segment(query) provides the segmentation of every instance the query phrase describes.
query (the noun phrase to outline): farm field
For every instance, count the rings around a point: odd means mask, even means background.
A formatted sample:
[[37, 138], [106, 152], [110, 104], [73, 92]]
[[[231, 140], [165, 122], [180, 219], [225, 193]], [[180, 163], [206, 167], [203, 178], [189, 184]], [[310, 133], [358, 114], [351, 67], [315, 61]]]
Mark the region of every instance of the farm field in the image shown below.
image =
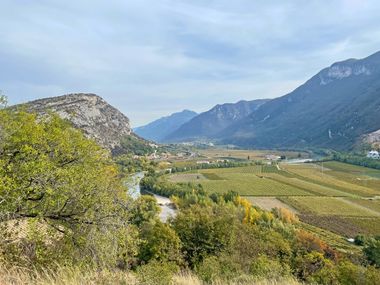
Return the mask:
[[214, 148], [210, 149], [202, 149], [197, 151], [204, 156], [210, 158], [227, 158], [243, 159], [245, 160], [249, 158], [250, 159], [260, 160], [265, 158], [268, 155], [274, 155], [279, 156], [283, 155], [289, 158], [307, 158], [309, 157], [308, 153], [303, 152], [285, 151], [281, 151], [259, 150], [245, 150], [223, 149]]
[[299, 212], [292, 207], [284, 203], [278, 199], [274, 197], [244, 197], [248, 200], [254, 205], [259, 207], [265, 210], [270, 211], [274, 208], [283, 208], [287, 209], [296, 214]]
[[[329, 174], [329, 169], [316, 164], [307, 163], [309, 164], [295, 165], [280, 165], [284, 170], [289, 172], [295, 175], [299, 178], [306, 181], [343, 191], [357, 196], [371, 197], [372, 196], [380, 195], [380, 189], [372, 188], [359, 185], [352, 183], [345, 173], [346, 172], [340, 171], [341, 178], [335, 177]], [[364, 178], [364, 175], [358, 173], [357, 178]]]
[[380, 199], [368, 200], [370, 199], [360, 199], [348, 198], [346, 199], [356, 204], [360, 205], [378, 212], [380, 212]]
[[275, 167], [264, 167], [263, 166], [252, 166], [235, 168], [209, 169], [199, 170], [199, 173], [205, 176], [216, 175], [222, 180], [204, 180], [200, 181], [205, 190], [212, 194], [213, 192], [220, 193], [224, 193], [230, 191], [235, 191], [244, 196], [286, 196], [290, 195], [295, 196], [303, 196], [312, 195], [312, 194], [301, 189], [268, 179], [260, 174], [273, 168], [276, 169]]
[[380, 217], [380, 213], [364, 207], [360, 205], [355, 204], [342, 198], [330, 197], [320, 197], [315, 196], [311, 197], [287, 197], [285, 201], [301, 213], [318, 215], [356, 217]]
[[267, 165], [253, 165], [244, 167], [209, 169], [204, 169], [188, 172], [173, 174], [169, 176], [170, 181], [191, 182], [200, 183], [207, 192], [224, 193], [231, 190], [237, 192], [248, 199], [255, 205], [267, 210], [276, 207], [286, 207], [296, 212], [302, 221], [347, 237], [351, 237], [360, 233], [369, 234], [380, 234], [380, 177], [380, 171], [346, 164], [338, 162], [324, 162], [323, 165], [315, 163]]
[[178, 174], [170, 176], [169, 180], [172, 182], [178, 183], [183, 182], [197, 182], [201, 180], [205, 180], [206, 178], [205, 176], [199, 173], [181, 173], [179, 174]]

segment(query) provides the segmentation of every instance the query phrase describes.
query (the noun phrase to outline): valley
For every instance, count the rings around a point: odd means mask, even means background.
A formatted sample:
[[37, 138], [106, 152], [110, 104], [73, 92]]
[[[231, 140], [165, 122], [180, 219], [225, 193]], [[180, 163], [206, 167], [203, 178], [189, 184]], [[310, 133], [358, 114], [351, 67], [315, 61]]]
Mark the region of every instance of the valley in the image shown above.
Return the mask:
[[9, 1], [0, 1], [0, 43], [0, 285], [355, 285], [380, 285], [380, 2], [372, 0], [296, 1], [147, 1]]
[[[253, 204], [266, 210], [270, 210], [275, 207], [284, 207], [299, 215], [301, 221], [324, 229], [347, 238], [362, 234], [371, 234], [380, 235], [380, 171], [368, 168], [332, 161], [308, 163], [293, 163], [285, 161], [274, 162], [264, 159], [282, 152], [267, 151], [237, 150], [219, 149], [211, 149], [207, 150], [199, 150], [200, 155], [205, 155], [200, 160], [217, 161], [221, 159], [235, 159], [246, 162], [248, 166], [224, 168], [199, 169], [166, 175], [168, 180], [175, 183], [183, 183], [190, 182], [200, 184], [207, 193], [225, 193], [232, 190], [253, 203]], [[284, 152], [289, 158], [302, 156], [307, 157], [307, 153]], [[189, 166], [197, 161], [188, 161], [181, 164]], [[257, 164], [251, 165], [253, 159]], [[178, 161], [173, 165], [181, 165]], [[248, 155], [251, 160], [247, 160]]]

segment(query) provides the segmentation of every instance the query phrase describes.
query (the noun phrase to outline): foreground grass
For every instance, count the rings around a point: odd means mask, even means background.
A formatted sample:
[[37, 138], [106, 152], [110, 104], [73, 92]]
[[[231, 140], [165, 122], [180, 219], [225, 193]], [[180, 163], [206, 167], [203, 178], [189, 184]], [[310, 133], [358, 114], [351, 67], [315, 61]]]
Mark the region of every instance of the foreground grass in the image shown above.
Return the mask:
[[[26, 284], [37, 285], [74, 285], [78, 284], [85, 285], [109, 285], [113, 284], [128, 285], [154, 285], [158, 283], [145, 283], [139, 281], [138, 277], [131, 273], [122, 271], [113, 271], [103, 270], [99, 271], [89, 270], [81, 270], [78, 268], [67, 268], [61, 267], [54, 271], [48, 270], [39, 272], [23, 268], [14, 268], [10, 269], [0, 268], [0, 285], [22, 285]], [[245, 278], [242, 277], [242, 279], [234, 282], [218, 281], [214, 281], [211, 285], [287, 285], [299, 285], [302, 284], [292, 279], [276, 280], [255, 280], [249, 277]], [[174, 275], [171, 284], [174, 285], [201, 285], [205, 284], [197, 277], [189, 273]]]

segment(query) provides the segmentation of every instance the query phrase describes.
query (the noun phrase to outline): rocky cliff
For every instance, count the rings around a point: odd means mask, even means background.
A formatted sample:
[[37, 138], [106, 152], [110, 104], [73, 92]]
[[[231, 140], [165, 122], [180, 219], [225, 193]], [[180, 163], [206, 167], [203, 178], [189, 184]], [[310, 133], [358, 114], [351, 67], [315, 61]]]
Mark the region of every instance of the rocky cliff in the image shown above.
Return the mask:
[[100, 97], [94, 94], [76, 93], [55, 97], [36, 100], [26, 103], [28, 110], [36, 112], [40, 114], [44, 114], [50, 111], [57, 113], [59, 116], [72, 122], [75, 127], [81, 129], [87, 137], [94, 139], [102, 146], [114, 152], [120, 149], [122, 140], [126, 137], [133, 135], [128, 118], [118, 110], [110, 105]]

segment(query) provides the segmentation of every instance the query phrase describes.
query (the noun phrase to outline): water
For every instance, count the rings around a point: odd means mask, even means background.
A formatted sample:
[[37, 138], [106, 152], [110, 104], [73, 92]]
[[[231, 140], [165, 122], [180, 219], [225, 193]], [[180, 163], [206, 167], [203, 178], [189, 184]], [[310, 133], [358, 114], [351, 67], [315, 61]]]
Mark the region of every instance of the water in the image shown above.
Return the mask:
[[[159, 215], [159, 217], [162, 222], [166, 222], [170, 217], [175, 217], [176, 213], [176, 211], [173, 206], [174, 206], [170, 199], [166, 197], [151, 193], [150, 194], [156, 199], [158, 204], [161, 209], [161, 211]], [[145, 176], [144, 172], [139, 172], [130, 176], [130, 177], [126, 183], [126, 184], [128, 188], [128, 192], [131, 196], [133, 199], [137, 199], [141, 194], [140, 183], [141, 179]]]

